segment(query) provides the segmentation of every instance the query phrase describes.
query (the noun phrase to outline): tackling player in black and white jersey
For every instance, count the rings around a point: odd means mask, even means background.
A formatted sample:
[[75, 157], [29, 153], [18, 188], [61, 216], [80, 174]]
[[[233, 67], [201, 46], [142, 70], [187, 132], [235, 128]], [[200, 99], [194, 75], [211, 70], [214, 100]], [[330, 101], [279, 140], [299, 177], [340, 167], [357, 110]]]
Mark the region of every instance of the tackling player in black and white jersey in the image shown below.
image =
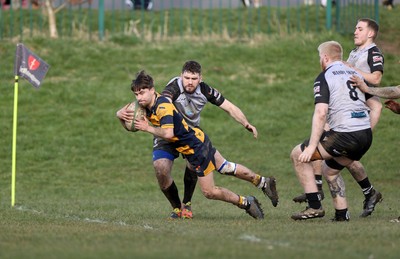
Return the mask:
[[[249, 123], [243, 112], [235, 105], [228, 100], [216, 89], [202, 81], [201, 65], [195, 61], [188, 61], [183, 65], [180, 77], [176, 77], [171, 79], [161, 94], [169, 99], [191, 127], [200, 127], [200, 116], [201, 112], [207, 103], [215, 105], [225, 111], [234, 119], [257, 138], [258, 134], [256, 127]], [[163, 182], [164, 192], [168, 199], [168, 192], [175, 197], [175, 201], [170, 201], [172, 206], [176, 208], [178, 200], [177, 194], [174, 190], [176, 187], [171, 175], [172, 167], [174, 159], [180, 155], [172, 149], [170, 144], [161, 138], [155, 138], [153, 148], [153, 163], [159, 182]], [[232, 162], [226, 161], [222, 167], [217, 170], [222, 174], [231, 175], [252, 182], [256, 186], [264, 190], [276, 189], [275, 177], [264, 177], [254, 174], [248, 169]], [[186, 166], [184, 178], [184, 193], [181, 218], [192, 218], [191, 201], [197, 180], [196, 173]], [[264, 192], [271, 200], [273, 205], [277, 207], [278, 197], [270, 192]]]
[[[384, 63], [384, 58], [381, 52], [374, 42], [378, 34], [379, 28], [378, 24], [374, 20], [367, 18], [358, 19], [354, 34], [354, 43], [356, 47], [350, 53], [347, 62], [343, 62], [356, 71], [372, 86], [376, 86], [380, 84], [383, 75]], [[360, 161], [355, 161], [346, 167], [357, 182], [362, 190], [365, 197], [363, 205], [363, 210], [359, 217], [366, 217], [372, 214], [377, 203], [383, 199], [381, 193], [374, 188], [369, 179], [363, 166]], [[371, 122], [371, 127], [373, 130], [379, 120], [382, 108], [382, 105], [378, 97], [369, 98], [368, 100], [369, 113]], [[320, 160], [314, 163], [316, 183], [322, 199], [323, 199], [321, 167]], [[292, 199], [296, 202], [305, 202], [307, 197], [303, 194]]]
[[[335, 211], [334, 221], [349, 221], [347, 202], [345, 195], [345, 185], [340, 171], [354, 161], [359, 161], [367, 151], [372, 143], [372, 134], [366, 95], [352, 85], [351, 76], [355, 75], [362, 76], [354, 70], [342, 63], [342, 47], [338, 42], [330, 41], [321, 44], [318, 48], [321, 67], [323, 71], [316, 79], [314, 83], [314, 93], [315, 107], [310, 138], [303, 143], [298, 145], [292, 150], [291, 157], [296, 174], [304, 190], [308, 203], [307, 209], [292, 215], [293, 220], [302, 220], [323, 217], [325, 212], [321, 204], [321, 199], [315, 182], [313, 166], [311, 162], [317, 160], [323, 160], [322, 172], [328, 183], [334, 203]], [[325, 131], [326, 123], [330, 129]]]

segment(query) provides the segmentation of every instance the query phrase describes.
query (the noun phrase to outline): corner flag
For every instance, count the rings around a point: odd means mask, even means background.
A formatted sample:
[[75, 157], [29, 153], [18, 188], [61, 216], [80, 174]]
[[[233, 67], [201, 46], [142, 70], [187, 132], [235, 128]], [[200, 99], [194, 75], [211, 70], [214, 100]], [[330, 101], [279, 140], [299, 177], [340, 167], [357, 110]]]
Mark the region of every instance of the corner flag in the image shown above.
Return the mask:
[[49, 65], [39, 57], [25, 47], [22, 43], [17, 44], [14, 68], [15, 81], [14, 84], [14, 103], [13, 126], [12, 155], [12, 169], [11, 192], [11, 206], [15, 206], [15, 190], [16, 168], [16, 150], [17, 128], [18, 95], [18, 81], [20, 76], [30, 82], [34, 87], [39, 88], [49, 68]]
[[14, 68], [14, 74], [22, 77], [29, 81], [34, 87], [39, 88], [41, 83], [45, 76], [49, 68], [49, 65], [39, 57], [29, 50], [22, 43], [17, 44], [15, 61]]

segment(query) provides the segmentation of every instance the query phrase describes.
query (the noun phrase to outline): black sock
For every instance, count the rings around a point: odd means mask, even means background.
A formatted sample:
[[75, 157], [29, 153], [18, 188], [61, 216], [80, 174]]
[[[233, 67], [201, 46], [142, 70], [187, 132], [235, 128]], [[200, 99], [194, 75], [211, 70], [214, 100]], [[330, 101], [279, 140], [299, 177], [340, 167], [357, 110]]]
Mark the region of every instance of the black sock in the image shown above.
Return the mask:
[[358, 182], [358, 183], [362, 190], [365, 196], [368, 196], [373, 189], [373, 187], [369, 181], [368, 177], [366, 177], [366, 178]]
[[336, 209], [335, 212], [335, 218], [338, 219], [342, 219], [349, 220], [349, 218], [348, 209], [346, 208], [347, 209], [342, 209], [340, 210]]
[[323, 190], [322, 189], [323, 182], [322, 179], [322, 175], [315, 175], [315, 180], [319, 191]]
[[173, 181], [171, 185], [167, 189], [163, 190], [162, 191], [166, 197], [169, 201], [171, 205], [174, 209], [177, 208], [181, 209], [181, 202], [179, 196], [177, 187]]
[[184, 177], [184, 194], [183, 203], [187, 204], [186, 203], [191, 201], [196, 185], [198, 179], [197, 176], [196, 172], [186, 167]]
[[318, 192], [314, 192], [316, 193], [306, 193], [306, 199], [307, 197], [309, 207], [315, 209], [320, 209], [322, 207], [321, 202], [321, 198]]

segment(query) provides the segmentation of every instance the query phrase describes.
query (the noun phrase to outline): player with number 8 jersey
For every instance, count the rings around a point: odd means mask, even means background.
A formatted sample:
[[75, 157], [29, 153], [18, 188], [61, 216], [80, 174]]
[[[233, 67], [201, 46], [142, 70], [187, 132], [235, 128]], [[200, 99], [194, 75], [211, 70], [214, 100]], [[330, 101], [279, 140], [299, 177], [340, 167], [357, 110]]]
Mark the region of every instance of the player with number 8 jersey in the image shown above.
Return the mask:
[[351, 84], [350, 76], [355, 75], [362, 77], [355, 70], [345, 65], [340, 61], [336, 61], [318, 76], [314, 84], [314, 93], [315, 103], [324, 103], [331, 104], [330, 109], [330, 114], [327, 121], [331, 130], [338, 132], [351, 132], [370, 128], [370, 123], [368, 111], [368, 108], [365, 104], [367, 96]]

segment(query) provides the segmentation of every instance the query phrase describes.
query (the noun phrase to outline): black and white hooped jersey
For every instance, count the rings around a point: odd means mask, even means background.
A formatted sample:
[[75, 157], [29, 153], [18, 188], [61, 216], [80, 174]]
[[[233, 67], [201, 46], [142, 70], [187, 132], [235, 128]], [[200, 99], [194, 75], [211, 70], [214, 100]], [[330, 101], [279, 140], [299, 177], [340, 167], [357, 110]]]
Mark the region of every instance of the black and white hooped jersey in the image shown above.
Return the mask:
[[350, 75], [356, 75], [361, 78], [363, 77], [353, 69], [345, 65], [340, 61], [335, 61], [327, 69], [319, 74], [314, 83], [314, 96], [315, 104], [320, 103], [324, 103], [328, 104], [328, 110], [327, 121], [331, 129], [338, 132], [352, 132], [370, 128], [370, 120], [367, 106], [365, 105], [366, 99], [365, 94], [355, 87], [351, 86]]
[[176, 108], [183, 116], [186, 121], [191, 127], [195, 127], [200, 125], [200, 113], [206, 104], [209, 102], [217, 106], [219, 106], [223, 103], [225, 99], [219, 91], [203, 82], [200, 82], [200, 84], [193, 93], [186, 93], [183, 86], [181, 77], [176, 77], [171, 79], [161, 94], [171, 99]]
[[383, 74], [384, 66], [384, 58], [381, 52], [377, 46], [374, 43], [362, 49], [357, 48], [353, 49], [350, 53], [347, 62], [364, 72], [368, 73], [372, 73], [376, 71], [381, 71]]

